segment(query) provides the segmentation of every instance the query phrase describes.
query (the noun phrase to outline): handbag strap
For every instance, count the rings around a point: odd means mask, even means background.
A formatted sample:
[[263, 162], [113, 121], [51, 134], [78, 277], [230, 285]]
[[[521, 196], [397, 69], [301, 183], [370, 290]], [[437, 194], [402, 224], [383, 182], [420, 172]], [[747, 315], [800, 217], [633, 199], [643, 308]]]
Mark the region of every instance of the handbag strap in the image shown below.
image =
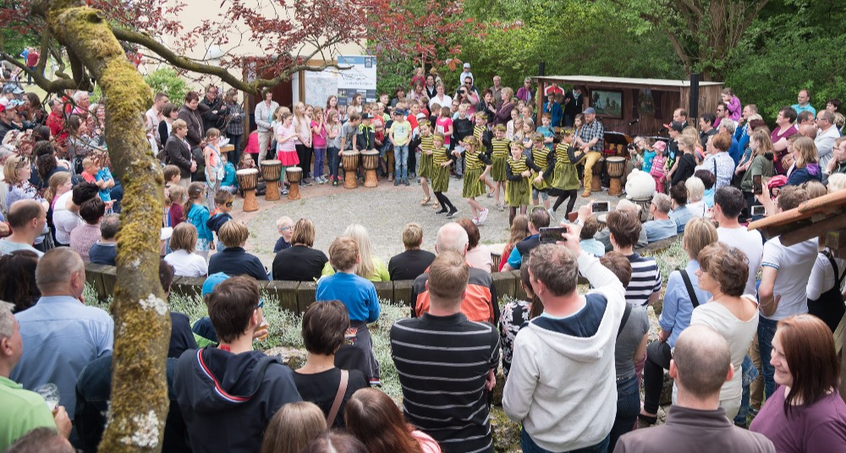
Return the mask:
[[632, 304], [631, 304], [627, 302], [624, 311], [618, 331], [617, 335], [618, 339], [620, 335], [627, 322], [633, 308]]
[[348, 386], [349, 372], [346, 370], [340, 370], [341, 372], [339, 387], [327, 418], [327, 426], [332, 427], [339, 410]]
[[678, 269], [682, 277], [689, 296], [694, 309], [699, 306], [699, 302], [694, 290], [693, 286], [688, 274], [687, 274], [686, 270], [682, 269]]
[[843, 274], [840, 274], [839, 269], [835, 260], [828, 249], [823, 253], [828, 259], [832, 266], [835, 279], [835, 285], [834, 287], [839, 289], [841, 287], [844, 277], [846, 277], [846, 270], [845, 268]]

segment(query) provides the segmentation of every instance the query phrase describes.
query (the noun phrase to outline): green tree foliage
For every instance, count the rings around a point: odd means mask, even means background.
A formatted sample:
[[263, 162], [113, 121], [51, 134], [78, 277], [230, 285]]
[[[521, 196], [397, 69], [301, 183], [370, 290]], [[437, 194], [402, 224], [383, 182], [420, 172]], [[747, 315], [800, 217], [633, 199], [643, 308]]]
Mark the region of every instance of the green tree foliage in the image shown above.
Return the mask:
[[147, 75], [144, 79], [154, 92], [163, 92], [167, 94], [172, 103], [179, 105], [182, 101], [185, 95], [189, 90], [185, 80], [179, 77], [177, 71], [169, 67], [166, 67], [155, 71]]
[[812, 95], [811, 102], [818, 110], [825, 107], [826, 101], [831, 98], [846, 100], [846, 62], [840, 56], [846, 45], [846, 35], [842, 31], [842, 24], [846, 16], [846, 5], [842, 2], [820, 2], [813, 0], [782, 0], [773, 2], [764, 10], [735, 50], [729, 54], [726, 84], [734, 89], [744, 102], [756, 103], [764, 119], [773, 120], [782, 106], [796, 104], [796, 93], [803, 88], [810, 88]]

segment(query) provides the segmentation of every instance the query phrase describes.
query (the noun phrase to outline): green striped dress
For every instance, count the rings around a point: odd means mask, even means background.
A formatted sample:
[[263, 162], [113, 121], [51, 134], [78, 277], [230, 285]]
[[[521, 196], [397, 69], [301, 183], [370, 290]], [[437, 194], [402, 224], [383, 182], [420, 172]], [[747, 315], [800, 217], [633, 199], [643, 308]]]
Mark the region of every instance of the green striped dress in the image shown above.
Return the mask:
[[571, 190], [579, 190], [580, 184], [576, 167], [570, 160], [569, 151], [571, 144], [561, 142], [557, 145], [555, 151], [556, 162], [555, 162], [553, 179], [551, 185], [555, 188], [566, 191]]
[[478, 178], [484, 173], [486, 165], [490, 165], [490, 161], [486, 155], [478, 151], [471, 153], [468, 150], [465, 154], [465, 170], [463, 179], [464, 183], [462, 193], [462, 198], [473, 198], [486, 194], [486, 183]]
[[507, 180], [506, 171], [506, 163], [509, 153], [509, 141], [505, 139], [492, 139], [492, 161], [491, 178], [497, 182], [502, 182]]
[[435, 149], [432, 158], [431, 178], [432, 188], [433, 192], [447, 192], [449, 187], [449, 166], [441, 166], [441, 164], [452, 161], [448, 149], [445, 145], [440, 148]]
[[550, 182], [553, 176], [548, 174], [547, 168], [549, 164], [549, 157], [550, 151], [547, 147], [543, 146], [540, 148], [532, 148], [531, 154], [534, 165], [544, 171], [544, 178], [540, 184], [534, 182], [534, 179], [539, 176], [539, 172], [532, 169], [532, 177], [531, 175], [532, 186], [536, 189], [542, 191], [550, 188]]
[[421, 151], [418, 170], [418, 176], [421, 177], [430, 178], [432, 174], [433, 154], [427, 154], [427, 151], [434, 151], [433, 137], [432, 135], [424, 136], [421, 135], [419, 148], [420, 147]]
[[507, 159], [506, 165], [508, 166], [507, 171], [512, 177], [508, 182], [506, 186], [506, 201], [510, 207], [529, 206], [531, 199], [531, 195], [530, 182], [529, 178], [520, 177], [519, 179], [514, 179], [525, 171], [529, 169], [527, 162], [527, 156], [521, 155], [519, 159], [515, 160], [510, 155]]

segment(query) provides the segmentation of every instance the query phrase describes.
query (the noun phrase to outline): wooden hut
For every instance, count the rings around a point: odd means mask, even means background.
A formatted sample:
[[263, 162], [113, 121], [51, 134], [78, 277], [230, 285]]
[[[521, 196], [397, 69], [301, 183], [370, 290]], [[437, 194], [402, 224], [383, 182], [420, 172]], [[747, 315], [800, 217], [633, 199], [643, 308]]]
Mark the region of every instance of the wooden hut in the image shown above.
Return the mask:
[[[594, 107], [606, 130], [623, 133], [629, 136], [640, 135], [659, 135], [663, 125], [672, 121], [673, 111], [680, 107], [689, 111], [690, 82], [685, 80], [651, 79], [574, 75], [565, 76], [538, 76], [533, 78], [538, 84], [538, 94], [543, 93], [546, 87], [553, 83], [563, 87], [580, 86], [585, 97], [585, 108], [589, 106]], [[702, 81], [699, 84], [699, 113], [714, 112], [721, 99], [720, 94], [724, 82]], [[536, 98], [538, 105], [536, 111], [540, 111], [546, 99], [539, 94]], [[696, 125], [696, 121], [690, 117], [689, 124]]]

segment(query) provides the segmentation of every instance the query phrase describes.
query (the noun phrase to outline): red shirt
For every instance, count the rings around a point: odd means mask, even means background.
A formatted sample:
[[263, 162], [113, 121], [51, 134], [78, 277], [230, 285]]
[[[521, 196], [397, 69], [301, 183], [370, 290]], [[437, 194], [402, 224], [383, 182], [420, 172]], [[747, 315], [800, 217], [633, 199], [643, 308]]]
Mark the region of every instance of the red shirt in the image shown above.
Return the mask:
[[32, 50], [27, 53], [26, 64], [27, 67], [33, 67], [37, 65], [39, 60], [39, 53], [36, 51]]
[[48, 116], [46, 123], [50, 130], [52, 134], [57, 140], [61, 144], [63, 144], [69, 135], [67, 131], [63, 131], [65, 121], [63, 115], [55, 115], [52, 111]]

